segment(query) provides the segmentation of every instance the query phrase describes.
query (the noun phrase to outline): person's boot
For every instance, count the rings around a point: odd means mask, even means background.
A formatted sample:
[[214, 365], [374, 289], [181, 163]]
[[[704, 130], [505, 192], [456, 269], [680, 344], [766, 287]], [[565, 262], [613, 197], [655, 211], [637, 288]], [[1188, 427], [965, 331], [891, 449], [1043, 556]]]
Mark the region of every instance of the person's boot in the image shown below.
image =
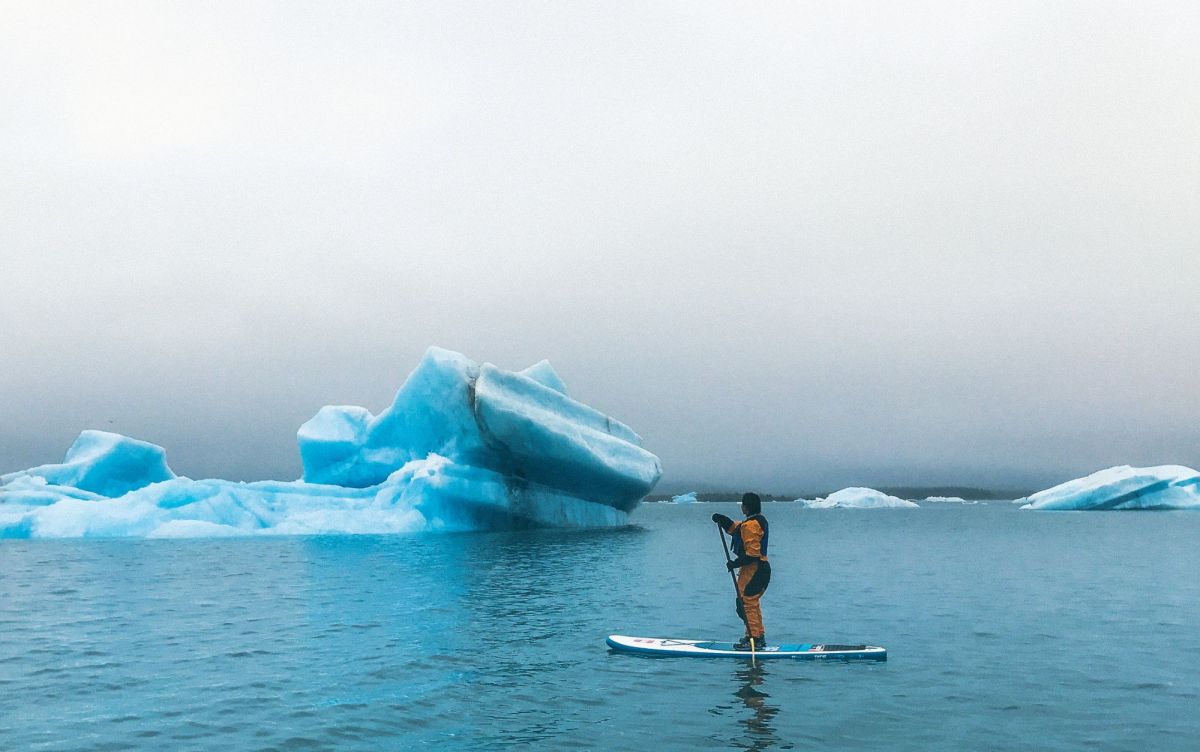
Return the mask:
[[[751, 651], [751, 637], [747, 634], [737, 643], [732, 647], [736, 650]], [[753, 650], [761, 650], [766, 644], [764, 636], [758, 636], [754, 638]]]

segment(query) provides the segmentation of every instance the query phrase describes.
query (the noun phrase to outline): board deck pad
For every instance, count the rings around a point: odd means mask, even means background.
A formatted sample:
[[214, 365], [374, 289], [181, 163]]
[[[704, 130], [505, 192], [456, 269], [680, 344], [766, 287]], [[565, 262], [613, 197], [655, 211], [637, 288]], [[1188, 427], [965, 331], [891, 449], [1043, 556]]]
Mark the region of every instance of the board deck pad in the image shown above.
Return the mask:
[[[733, 642], [664, 638], [635, 637], [620, 635], [610, 635], [606, 641], [610, 648], [619, 651], [649, 655], [691, 657], [752, 657], [749, 650], [735, 650]], [[886, 660], [886, 649], [878, 646], [819, 643], [783, 643], [770, 645], [754, 652], [754, 658], [829, 659], [850, 659]]]

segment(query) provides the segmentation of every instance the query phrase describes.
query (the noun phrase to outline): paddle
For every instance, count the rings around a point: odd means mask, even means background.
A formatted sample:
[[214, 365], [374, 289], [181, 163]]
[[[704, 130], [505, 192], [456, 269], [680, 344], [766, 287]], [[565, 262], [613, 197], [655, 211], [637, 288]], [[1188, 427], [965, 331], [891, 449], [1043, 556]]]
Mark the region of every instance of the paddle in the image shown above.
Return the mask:
[[[729, 573], [734, 586], [736, 596], [738, 601], [742, 606], [743, 621], [746, 627], [747, 635], [751, 635], [749, 624], [745, 612], [744, 601], [740, 590], [737, 584], [737, 579], [731, 567]], [[732, 559], [728, 545], [726, 541], [724, 529], [718, 524], [718, 530], [721, 540], [727, 563], [732, 563]], [[753, 636], [749, 636], [750, 642], [752, 662], [755, 662], [755, 648]]]

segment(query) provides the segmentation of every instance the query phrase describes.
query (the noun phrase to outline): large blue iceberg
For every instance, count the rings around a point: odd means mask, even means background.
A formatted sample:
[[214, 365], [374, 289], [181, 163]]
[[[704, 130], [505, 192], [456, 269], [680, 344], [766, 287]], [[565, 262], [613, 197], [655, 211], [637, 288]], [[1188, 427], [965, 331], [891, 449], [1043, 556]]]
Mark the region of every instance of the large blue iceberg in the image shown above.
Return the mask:
[[84, 430], [61, 464], [45, 465], [0, 476], [0, 537], [204, 537], [217, 535], [379, 533], [425, 530], [467, 530], [543, 526], [583, 527], [621, 525], [662, 474], [659, 459], [641, 447], [641, 438], [626, 425], [568, 397], [563, 382], [545, 360], [520, 373], [507, 371], [432, 347], [400, 389], [392, 405], [377, 416], [358, 406], [325, 406], [297, 432], [304, 474], [301, 480], [246, 483], [178, 477], [169, 469], [162, 447], [110, 433]]
[[1144, 468], [1117, 466], [1041, 491], [1027, 498], [1021, 509], [1042, 510], [1147, 510], [1200, 509], [1200, 473], [1188, 467], [1169, 465]]

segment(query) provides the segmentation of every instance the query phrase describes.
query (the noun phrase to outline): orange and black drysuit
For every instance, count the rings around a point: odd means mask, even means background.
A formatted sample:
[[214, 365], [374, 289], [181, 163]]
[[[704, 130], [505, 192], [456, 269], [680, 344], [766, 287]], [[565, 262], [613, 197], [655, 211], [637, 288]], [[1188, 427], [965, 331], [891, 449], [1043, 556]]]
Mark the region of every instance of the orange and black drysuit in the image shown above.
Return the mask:
[[[730, 569], [739, 568], [737, 579], [738, 593], [737, 608], [738, 616], [745, 621], [749, 636], [758, 640], [764, 637], [764, 628], [759, 601], [770, 581], [771, 569], [767, 556], [769, 533], [767, 518], [760, 514], [754, 514], [741, 521], [733, 521], [724, 516], [717, 522], [731, 535], [733, 550], [736, 557], [730, 564]], [[729, 524], [724, 524], [727, 519]]]

